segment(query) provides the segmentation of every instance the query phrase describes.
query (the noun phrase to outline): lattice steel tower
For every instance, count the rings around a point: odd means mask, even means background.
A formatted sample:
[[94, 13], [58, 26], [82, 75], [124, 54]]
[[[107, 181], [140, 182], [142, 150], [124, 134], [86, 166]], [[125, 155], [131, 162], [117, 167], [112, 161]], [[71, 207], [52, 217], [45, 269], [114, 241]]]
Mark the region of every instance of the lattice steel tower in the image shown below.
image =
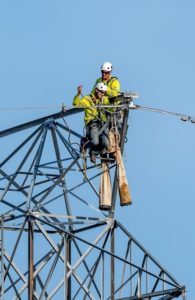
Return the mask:
[[[1, 285], [0, 300], [21, 299], [37, 300], [48, 299], [99, 299], [103, 300], [114, 299], [126, 300], [143, 299], [155, 299], [168, 300], [184, 295], [184, 287], [179, 284], [132, 235], [115, 217], [115, 205], [117, 194], [117, 185], [116, 164], [110, 164], [110, 170], [112, 185], [112, 205], [110, 211], [105, 212], [98, 209], [99, 193], [99, 186], [101, 169], [89, 162], [86, 175], [83, 166], [83, 161], [79, 152], [79, 146], [81, 135], [74, 128], [74, 124], [70, 129], [69, 122], [83, 110], [74, 108], [20, 125], [0, 132], [1, 142], [0, 185], [1, 235], [0, 247], [1, 251]], [[127, 126], [129, 107], [126, 107], [121, 142], [121, 149], [123, 149]]]

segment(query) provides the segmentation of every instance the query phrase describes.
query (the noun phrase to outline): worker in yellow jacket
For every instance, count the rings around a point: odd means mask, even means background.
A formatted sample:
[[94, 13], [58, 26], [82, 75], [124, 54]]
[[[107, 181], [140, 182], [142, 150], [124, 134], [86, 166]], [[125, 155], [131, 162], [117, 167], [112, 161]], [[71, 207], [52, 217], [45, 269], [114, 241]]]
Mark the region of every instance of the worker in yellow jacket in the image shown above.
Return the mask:
[[[98, 82], [94, 90], [91, 94], [86, 96], [80, 97], [82, 92], [82, 85], [78, 86], [77, 90], [77, 94], [73, 100], [73, 106], [81, 106], [85, 107], [84, 111], [86, 116], [84, 117], [86, 129], [86, 136], [89, 140], [88, 147], [90, 147], [90, 152], [91, 161], [95, 163], [98, 152], [104, 152], [109, 146], [109, 137], [108, 139], [109, 131], [109, 125], [107, 121], [107, 117], [106, 110], [100, 105], [109, 105], [110, 103], [108, 97], [105, 95], [107, 91], [107, 87], [104, 83]], [[92, 107], [97, 105], [101, 107]]]
[[111, 75], [113, 67], [111, 63], [110, 62], [106, 62], [102, 64], [101, 68], [101, 72], [102, 76], [96, 80], [95, 86], [93, 88], [92, 92], [94, 92], [95, 88], [97, 83], [101, 83], [101, 82], [107, 85], [107, 90], [106, 95], [109, 98], [117, 97], [119, 95], [120, 91], [120, 83], [117, 77]]
[[[97, 83], [101, 83], [101, 82], [107, 85], [107, 90], [106, 95], [109, 99], [110, 103], [114, 105], [118, 105], [122, 103], [121, 102], [118, 96], [120, 95], [120, 83], [117, 77], [113, 76], [112, 75], [112, 71], [113, 67], [111, 63], [110, 62], [106, 62], [102, 64], [101, 68], [101, 72], [102, 76], [96, 80], [96, 82], [94, 88], [92, 89], [92, 93], [93, 92]], [[122, 130], [124, 113], [122, 110], [118, 109], [116, 111], [116, 108], [112, 107], [114, 108], [109, 110], [114, 113], [115, 112], [117, 128], [118, 128], [120, 132]]]

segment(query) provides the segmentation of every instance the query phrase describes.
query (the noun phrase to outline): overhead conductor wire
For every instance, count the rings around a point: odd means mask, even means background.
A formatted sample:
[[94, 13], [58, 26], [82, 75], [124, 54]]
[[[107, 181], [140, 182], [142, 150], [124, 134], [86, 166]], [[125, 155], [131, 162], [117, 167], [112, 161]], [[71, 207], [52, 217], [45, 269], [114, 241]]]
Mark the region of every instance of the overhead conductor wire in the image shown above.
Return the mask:
[[148, 107], [137, 105], [135, 105], [135, 108], [138, 109], [148, 111], [159, 113], [167, 115], [172, 115], [178, 117], [183, 121], [190, 121], [191, 123], [195, 123], [195, 117], [191, 117], [191, 116], [175, 112], [173, 112], [165, 110], [154, 108]]
[[[188, 115], [175, 112], [173, 112], [161, 109], [144, 106], [139, 105], [135, 104], [131, 105], [132, 102], [130, 100], [130, 104], [129, 106], [126, 104], [120, 104], [116, 105], [112, 104], [108, 105], [99, 105], [87, 106], [88, 109], [89, 108], [94, 108], [105, 109], [106, 111], [106, 108], [125, 108], [142, 110], [147, 111], [164, 114], [167, 115], [172, 115], [178, 117], [183, 121], [190, 121], [191, 123], [195, 123], [195, 117], [190, 116]], [[55, 109], [57, 109], [60, 107], [58, 106], [36, 106], [32, 107], [0, 107], [0, 111], [12, 111], [31, 110]], [[65, 110], [73, 108], [76, 109], [76, 108], [81, 109], [85, 109], [86, 107], [84, 106], [65, 106]]]

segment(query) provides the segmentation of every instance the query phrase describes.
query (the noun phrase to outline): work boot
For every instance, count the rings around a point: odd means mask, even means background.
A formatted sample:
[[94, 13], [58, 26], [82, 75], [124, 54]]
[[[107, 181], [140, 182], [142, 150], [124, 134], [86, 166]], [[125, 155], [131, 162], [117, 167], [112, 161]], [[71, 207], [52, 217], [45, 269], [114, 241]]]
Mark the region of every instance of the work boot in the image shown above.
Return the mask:
[[107, 153], [107, 149], [105, 148], [104, 147], [101, 151], [101, 155], [106, 155]]
[[91, 162], [95, 164], [96, 162], [96, 156], [94, 151], [91, 151], [90, 156], [90, 158]]
[[116, 158], [115, 160], [115, 153], [109, 153], [109, 161], [111, 164], [115, 162]]

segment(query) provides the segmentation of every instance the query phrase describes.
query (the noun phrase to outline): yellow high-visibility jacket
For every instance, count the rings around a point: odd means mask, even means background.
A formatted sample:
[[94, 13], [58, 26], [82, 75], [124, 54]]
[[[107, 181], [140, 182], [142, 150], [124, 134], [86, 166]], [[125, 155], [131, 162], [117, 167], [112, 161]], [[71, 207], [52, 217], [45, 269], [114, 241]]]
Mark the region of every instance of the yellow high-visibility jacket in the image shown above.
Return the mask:
[[96, 119], [101, 121], [104, 122], [107, 120], [106, 113], [104, 109], [103, 108], [101, 109], [94, 107], [87, 108], [88, 106], [101, 105], [109, 105], [110, 103], [108, 97], [104, 96], [103, 95], [102, 99], [96, 99], [93, 93], [89, 95], [85, 96], [82, 98], [78, 95], [75, 96], [73, 100], [73, 105], [76, 106], [80, 106], [87, 107], [84, 109], [85, 113], [85, 118], [84, 116], [85, 125], [86, 125], [91, 121]]
[[103, 78], [101, 77], [97, 79], [93, 88], [92, 93], [94, 93], [96, 85], [98, 84], [96, 83], [103, 82], [106, 86], [107, 84], [107, 90], [106, 97], [107, 95], [109, 99], [110, 98], [118, 96], [118, 95], [120, 91], [120, 83], [117, 77], [111, 76], [110, 77], [107, 81], [101, 79]]

